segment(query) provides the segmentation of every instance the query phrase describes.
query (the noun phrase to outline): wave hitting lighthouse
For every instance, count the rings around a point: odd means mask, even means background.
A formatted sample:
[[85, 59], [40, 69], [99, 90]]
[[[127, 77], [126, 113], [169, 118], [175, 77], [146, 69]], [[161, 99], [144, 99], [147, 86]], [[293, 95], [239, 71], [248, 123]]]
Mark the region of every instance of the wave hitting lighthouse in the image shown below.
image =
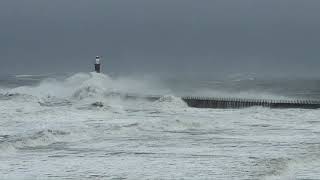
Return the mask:
[[95, 68], [95, 72], [97, 73], [100, 73], [101, 67], [100, 61], [100, 57], [98, 56], [96, 56], [95, 61], [95, 66], [94, 64]]

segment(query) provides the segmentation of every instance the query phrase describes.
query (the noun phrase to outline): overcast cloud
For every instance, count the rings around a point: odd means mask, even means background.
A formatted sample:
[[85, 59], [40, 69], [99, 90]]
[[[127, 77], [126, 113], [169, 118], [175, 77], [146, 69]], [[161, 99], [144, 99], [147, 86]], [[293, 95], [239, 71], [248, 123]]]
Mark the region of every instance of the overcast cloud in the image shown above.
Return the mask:
[[295, 75], [300, 76], [311, 75], [320, 77], [318, 70], [320, 66], [320, 20], [320, 0], [315, 0], [0, 0], [0, 68], [1, 74], [8, 74], [66, 72], [92, 71], [93, 56], [102, 55], [105, 71], [116, 73], [157, 73], [210, 75], [248, 72], [264, 75]]

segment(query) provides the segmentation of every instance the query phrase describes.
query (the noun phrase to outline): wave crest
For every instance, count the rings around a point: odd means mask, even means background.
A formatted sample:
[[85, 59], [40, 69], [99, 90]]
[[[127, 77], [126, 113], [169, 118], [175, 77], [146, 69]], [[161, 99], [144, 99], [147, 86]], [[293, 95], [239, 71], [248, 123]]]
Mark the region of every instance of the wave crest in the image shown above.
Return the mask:
[[164, 108], [184, 108], [188, 107], [186, 103], [180, 98], [172, 95], [165, 95], [167, 96], [162, 96], [160, 99], [155, 102], [155, 104], [160, 106]]

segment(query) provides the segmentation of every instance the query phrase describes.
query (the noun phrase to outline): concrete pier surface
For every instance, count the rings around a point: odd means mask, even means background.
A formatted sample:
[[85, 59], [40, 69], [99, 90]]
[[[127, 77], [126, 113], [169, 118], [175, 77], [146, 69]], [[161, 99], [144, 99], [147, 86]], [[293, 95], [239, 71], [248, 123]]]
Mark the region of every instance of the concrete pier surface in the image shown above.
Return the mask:
[[[221, 97], [199, 97], [187, 96], [185, 97], [179, 97], [185, 102], [186, 102], [189, 107], [200, 108], [212, 108], [221, 109], [244, 108], [256, 106], [259, 106], [271, 108], [290, 108], [311, 109], [316, 109], [320, 108], [320, 100], [306, 100], [298, 99], [294, 100], [260, 99], [233, 98]], [[163, 96], [144, 96], [144, 97], [132, 95], [126, 95], [126, 98], [141, 98], [153, 101], [159, 100]]]

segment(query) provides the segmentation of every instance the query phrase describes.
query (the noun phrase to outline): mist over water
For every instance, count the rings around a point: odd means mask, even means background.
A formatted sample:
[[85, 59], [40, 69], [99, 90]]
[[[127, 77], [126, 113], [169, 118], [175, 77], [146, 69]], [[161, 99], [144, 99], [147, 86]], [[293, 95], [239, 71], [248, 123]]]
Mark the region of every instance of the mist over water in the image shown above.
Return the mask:
[[179, 96], [230, 97], [260, 99], [320, 99], [320, 80], [316, 78], [298, 78], [294, 77], [288, 78], [283, 78], [261, 77], [255, 73], [233, 74], [225, 77], [215, 76], [197, 77], [163, 76], [154, 74], [134, 75], [104, 75], [85, 73], [79, 73], [71, 74], [63, 73], [59, 74], [21, 75], [7, 76], [0, 76], [0, 84], [1, 90], [11, 88], [11, 92], [29, 89], [36, 95], [45, 94], [55, 96], [60, 92], [66, 96], [70, 96], [73, 90], [82, 86], [93, 86], [101, 88], [105, 90], [131, 94], [129, 93], [144, 95], [167, 95], [169, 94]]
[[[301, 81], [262, 80], [251, 77], [238, 78], [189, 81], [182, 79], [162, 79], [151, 77], [111, 77], [105, 74], [87, 73], [78, 73], [71, 75], [22, 75], [1, 78], [0, 91], [0, 172], [2, 179], [110, 179], [279, 179], [317, 179], [320, 174], [319, 143], [320, 127], [320, 110], [288, 109], [273, 109], [258, 107], [239, 109], [197, 109], [188, 107], [178, 96], [188, 95], [207, 96], [238, 96], [250, 98], [318, 98], [318, 94], [310, 94], [310, 92], [319, 92], [314, 79], [301, 88]], [[148, 101], [141, 99], [123, 99], [124, 94], [149, 95], [159, 95], [163, 97], [156, 101]], [[96, 102], [101, 102], [104, 106], [92, 106]]]

